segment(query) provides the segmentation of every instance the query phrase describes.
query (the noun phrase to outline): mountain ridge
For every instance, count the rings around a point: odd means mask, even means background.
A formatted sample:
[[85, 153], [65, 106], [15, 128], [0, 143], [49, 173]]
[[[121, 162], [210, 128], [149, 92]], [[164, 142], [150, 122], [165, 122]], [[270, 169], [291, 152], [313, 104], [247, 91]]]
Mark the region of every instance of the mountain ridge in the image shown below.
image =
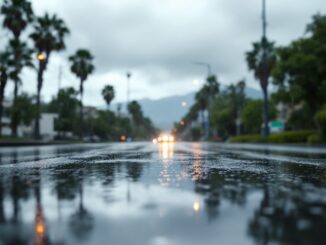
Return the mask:
[[[171, 96], [155, 100], [150, 99], [146, 98], [138, 100], [138, 102], [141, 106], [145, 116], [150, 118], [156, 127], [163, 130], [167, 130], [173, 128], [173, 123], [178, 121], [187, 113], [190, 106], [194, 104], [195, 100], [195, 96], [196, 92], [192, 92], [184, 95], [179, 95]], [[254, 99], [261, 99], [262, 97], [261, 92], [254, 88], [247, 87], [245, 91], [247, 97]], [[117, 108], [118, 103], [114, 103], [111, 108]], [[183, 107], [181, 102], [186, 102], [187, 106]], [[122, 108], [125, 108], [125, 103], [120, 103], [122, 106]]]

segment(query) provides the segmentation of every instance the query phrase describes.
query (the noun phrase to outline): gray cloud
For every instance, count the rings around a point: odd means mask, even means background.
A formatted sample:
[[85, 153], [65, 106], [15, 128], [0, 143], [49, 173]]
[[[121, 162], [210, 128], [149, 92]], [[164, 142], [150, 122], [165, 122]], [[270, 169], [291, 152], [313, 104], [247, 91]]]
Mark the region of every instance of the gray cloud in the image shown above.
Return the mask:
[[[214, 72], [219, 76], [223, 83], [230, 83], [245, 77], [252, 86], [257, 86], [247, 69], [244, 60], [244, 53], [251, 48], [251, 43], [260, 37], [261, 29], [261, 0], [248, 0], [244, 1], [234, 0], [130, 0], [109, 1], [104, 0], [32, 0], [35, 10], [39, 15], [45, 11], [56, 13], [66, 21], [71, 30], [71, 35], [67, 43], [67, 52], [60, 56], [62, 60], [78, 48], [88, 48], [94, 53], [97, 70], [89, 83], [89, 95], [86, 94], [86, 102], [99, 105], [103, 100], [94, 98], [108, 78], [123, 79], [125, 71], [130, 70], [134, 73], [134, 83], [142, 87], [137, 93], [138, 98], [148, 96], [148, 92], [140, 93], [145, 89], [153, 91], [152, 96], [161, 97], [169, 93], [159, 92], [169, 90], [171, 94], [184, 92], [177, 83], [182, 83], [185, 87], [194, 78], [204, 77], [206, 73], [204, 68], [193, 65], [192, 61], [205, 61], [211, 64]], [[285, 44], [302, 35], [306, 24], [312, 15], [318, 12], [325, 12], [326, 8], [323, 0], [267, 0], [268, 6], [269, 36], [279, 44]], [[124, 81], [114, 83], [117, 90], [124, 90]], [[49, 80], [57, 78], [57, 71], [48, 71]], [[73, 76], [69, 75], [65, 79], [76, 83]], [[69, 65], [61, 61], [65, 66], [65, 72], [69, 73]], [[124, 100], [123, 92], [119, 92], [118, 100]], [[44, 91], [45, 98], [54, 92]], [[156, 87], [161, 86], [161, 91]]]

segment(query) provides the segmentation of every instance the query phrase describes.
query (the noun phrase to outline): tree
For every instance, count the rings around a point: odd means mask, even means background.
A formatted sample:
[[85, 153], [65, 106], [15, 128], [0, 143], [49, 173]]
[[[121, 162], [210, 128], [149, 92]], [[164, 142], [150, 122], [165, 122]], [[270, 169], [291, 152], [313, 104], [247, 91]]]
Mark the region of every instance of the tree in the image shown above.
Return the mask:
[[77, 98], [78, 92], [72, 87], [67, 87], [69, 88], [60, 89], [58, 95], [51, 100], [46, 109], [50, 112], [54, 113], [58, 113], [58, 119], [56, 122], [56, 128], [59, 133], [59, 136], [61, 136], [60, 133], [63, 132], [64, 134], [68, 132], [74, 132], [75, 128], [77, 128], [77, 124], [76, 120], [77, 116], [77, 112], [79, 104], [79, 100]]
[[[263, 101], [259, 99], [255, 100], [247, 100], [241, 113], [241, 119], [243, 127], [244, 127], [245, 133], [250, 134], [259, 134], [261, 131], [261, 127], [263, 123]], [[277, 112], [274, 104], [270, 102], [269, 107], [269, 114], [272, 119], [276, 117]]]
[[80, 123], [81, 129], [80, 134], [80, 138], [83, 138], [83, 101], [84, 83], [87, 79], [90, 74], [92, 74], [95, 68], [93, 64], [92, 65], [93, 59], [93, 57], [89, 50], [81, 49], [77, 50], [75, 54], [71, 56], [70, 57], [69, 59], [71, 63], [71, 70], [80, 80], [80, 87], [79, 91], [80, 95]]
[[143, 117], [143, 113], [141, 107], [137, 101], [133, 101], [128, 104], [128, 111], [132, 117], [132, 121], [133, 121], [136, 128], [137, 130], [142, 122]]
[[227, 91], [223, 91], [214, 101], [211, 107], [210, 108], [210, 119], [211, 125], [217, 129], [218, 129], [218, 133], [220, 137], [225, 138], [226, 138], [231, 135], [234, 135], [235, 131], [235, 117], [234, 110], [232, 106], [231, 101], [229, 94], [227, 94]]
[[145, 139], [152, 135], [156, 133], [156, 130], [153, 125], [150, 119], [144, 116], [142, 109], [140, 105], [137, 101], [133, 101], [128, 104], [128, 111], [132, 118], [132, 129], [133, 135], [136, 139], [137, 138]]
[[209, 87], [209, 99], [210, 101], [208, 102], [212, 102], [213, 100], [219, 92], [220, 88], [219, 90], [219, 84], [217, 79], [215, 75], [211, 75], [209, 76], [208, 76], [206, 80]]
[[201, 89], [201, 90], [196, 93], [195, 97], [196, 103], [198, 103], [200, 109], [201, 123], [204, 123], [205, 119], [204, 116], [204, 112], [207, 108], [209, 104], [210, 90], [210, 88], [208, 84], [205, 84]]
[[[9, 45], [7, 49], [10, 55], [10, 60], [9, 64], [11, 65], [11, 70], [9, 74], [9, 78], [14, 82], [14, 91], [13, 108], [17, 107], [17, 103], [18, 93], [19, 86], [22, 82], [20, 75], [24, 67], [28, 67], [32, 68], [34, 67], [32, 59], [33, 50], [29, 48], [25, 42], [22, 42], [18, 40], [10, 40]], [[17, 108], [12, 110], [11, 119], [12, 136], [17, 136], [17, 128], [19, 124], [19, 112]]]
[[37, 72], [37, 112], [35, 120], [35, 128], [34, 137], [38, 140], [40, 137], [40, 124], [39, 126], [40, 116], [41, 92], [43, 85], [43, 76], [49, 62], [51, 54], [65, 49], [65, 37], [69, 34], [69, 30], [66, 26], [63, 20], [57, 17], [56, 15], [50, 16], [46, 13], [43, 17], [39, 17], [36, 21], [33, 32], [30, 36], [34, 43], [35, 49], [38, 53], [37, 57], [39, 62]]
[[208, 77], [207, 76], [206, 82], [202, 88], [197, 92], [195, 96], [196, 102], [199, 106], [201, 113], [201, 118], [202, 124], [204, 121], [204, 115], [203, 113], [209, 106], [213, 101], [216, 96], [219, 92], [219, 84], [217, 80], [216, 76], [212, 75]]
[[238, 124], [240, 117], [241, 112], [244, 106], [246, 100], [245, 93], [245, 87], [246, 85], [244, 81], [241, 81], [236, 84], [232, 84], [228, 86], [222, 91], [219, 94], [214, 100], [212, 104], [209, 109], [210, 117], [210, 122], [213, 128], [215, 128], [222, 137], [225, 138], [231, 135], [238, 134], [240, 133], [240, 125]]
[[117, 131], [117, 119], [115, 115], [112, 111], [107, 110], [105, 111], [98, 111], [97, 116], [94, 121], [94, 132], [96, 136], [103, 140], [108, 140], [119, 139], [120, 136], [118, 136]]
[[269, 136], [269, 127], [268, 100], [269, 100], [268, 95], [268, 91], [269, 79], [276, 62], [276, 54], [273, 42], [268, 41], [267, 37], [263, 37], [260, 42], [253, 43], [253, 49], [246, 53], [246, 59], [249, 70], [253, 71], [256, 79], [259, 80], [261, 88], [263, 93], [264, 103], [263, 122], [264, 120], [264, 136]]
[[241, 114], [241, 120], [243, 124], [244, 129], [246, 134], [259, 134], [261, 131], [261, 126], [263, 122], [263, 116], [262, 118], [263, 112], [263, 101], [261, 100], [251, 100], [246, 103], [246, 104]]
[[24, 124], [22, 125], [28, 126], [32, 123], [36, 113], [36, 108], [34, 102], [34, 98], [33, 96], [29, 96], [27, 93], [23, 93], [17, 97], [17, 103], [16, 107], [12, 107], [11, 110], [16, 110], [16, 112], [18, 116], [18, 122], [17, 120], [18, 125]]
[[[23, 31], [27, 28], [28, 24], [32, 22], [34, 18], [32, 7], [30, 2], [26, 0], [5, 0], [1, 8], [1, 13], [4, 16], [3, 21], [3, 26], [7, 29], [13, 34], [13, 38], [10, 42], [10, 46], [14, 57], [12, 66], [13, 65], [15, 69], [12, 79], [15, 83], [14, 88], [14, 105], [15, 107], [17, 102], [18, 86], [21, 81], [19, 77], [25, 62], [26, 54], [28, 53], [26, 44], [20, 41], [20, 37]], [[17, 115], [13, 114], [12, 121], [12, 135], [15, 136], [17, 135]]]
[[237, 119], [240, 115], [241, 110], [244, 105], [245, 99], [245, 95], [244, 91], [245, 87], [245, 83], [242, 81], [239, 82], [239, 83], [235, 85], [233, 84], [229, 85], [226, 89], [225, 94], [228, 96], [232, 113], [234, 118]]
[[15, 40], [19, 40], [20, 37], [22, 32], [26, 29], [28, 25], [33, 19], [34, 18], [31, 3], [27, 0], [4, 0], [4, 2], [1, 8], [1, 13], [4, 17], [3, 22], [3, 27], [4, 27], [11, 31], [13, 35]]
[[[280, 101], [290, 104], [293, 106], [297, 105], [303, 102], [308, 106], [311, 113], [308, 117], [313, 118], [316, 113], [321, 109], [326, 102], [326, 58], [326, 15], [318, 15], [320, 14], [314, 16], [312, 22], [306, 26], [306, 36], [294, 41], [289, 46], [280, 47], [277, 51], [278, 57], [278, 61], [273, 74], [273, 80], [278, 89], [277, 93]], [[306, 120], [306, 117], [302, 116], [300, 120]]]
[[102, 95], [107, 104], [108, 108], [109, 107], [111, 102], [113, 99], [115, 95], [114, 87], [110, 85], [106, 85], [103, 89], [102, 91]]

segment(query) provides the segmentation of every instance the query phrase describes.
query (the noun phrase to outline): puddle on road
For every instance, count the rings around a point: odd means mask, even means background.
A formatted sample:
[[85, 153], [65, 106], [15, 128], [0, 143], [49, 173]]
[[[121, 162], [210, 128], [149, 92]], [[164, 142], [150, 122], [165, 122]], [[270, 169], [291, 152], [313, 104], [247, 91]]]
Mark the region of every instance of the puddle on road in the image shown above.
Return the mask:
[[40, 156], [37, 161], [0, 166], [0, 244], [110, 244], [143, 245], [206, 244], [323, 244], [326, 239], [326, 170], [325, 165], [307, 164], [301, 162], [283, 161], [271, 155], [267, 158], [258, 155], [249, 157], [242, 153], [234, 153], [199, 144], [163, 144], [159, 145], [141, 144], [112, 145], [108, 148], [77, 153], [71, 157], [52, 159], [44, 159]]

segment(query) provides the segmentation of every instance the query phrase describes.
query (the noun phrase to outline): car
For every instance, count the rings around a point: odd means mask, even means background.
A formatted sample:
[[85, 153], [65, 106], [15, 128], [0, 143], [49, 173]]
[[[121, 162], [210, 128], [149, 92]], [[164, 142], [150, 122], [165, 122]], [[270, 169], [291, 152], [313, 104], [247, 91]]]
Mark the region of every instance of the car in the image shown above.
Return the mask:
[[173, 135], [169, 134], [162, 134], [157, 137], [158, 138], [153, 139], [153, 143], [170, 143], [175, 142], [175, 137]]

